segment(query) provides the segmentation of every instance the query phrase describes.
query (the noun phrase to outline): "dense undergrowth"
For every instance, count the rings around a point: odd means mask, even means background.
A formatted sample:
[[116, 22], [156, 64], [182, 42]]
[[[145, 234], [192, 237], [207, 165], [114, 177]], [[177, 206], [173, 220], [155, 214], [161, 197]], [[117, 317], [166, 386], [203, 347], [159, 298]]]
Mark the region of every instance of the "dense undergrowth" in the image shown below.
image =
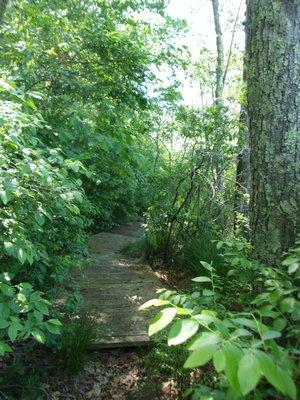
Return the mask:
[[[153, 320], [148, 331], [152, 335], [159, 333], [149, 351], [141, 353], [143, 377], [139, 390], [127, 393], [128, 399], [161, 398], [161, 379], [171, 382], [173, 398], [189, 398], [193, 400], [298, 398], [296, 387], [299, 382], [299, 242], [273, 266], [264, 265], [256, 259], [249, 241], [249, 180], [242, 180], [238, 165], [240, 157], [248, 152], [247, 125], [242, 112], [245, 106], [245, 89], [242, 80], [242, 52], [233, 45], [228, 52], [222, 97], [215, 95], [218, 78], [216, 53], [203, 46], [199, 61], [192, 63], [186, 48], [174, 44], [186, 28], [185, 22], [172, 20], [166, 12], [166, 2], [158, 0], [69, 0], [62, 2], [58, 0], [10, 0], [4, 17], [0, 16], [0, 309], [0, 396], [10, 400], [51, 398], [48, 392], [58, 379], [62, 385], [75, 385], [88, 357], [88, 347], [93, 334], [93, 322], [80, 311], [81, 298], [71, 278], [72, 271], [83, 267], [87, 258], [86, 239], [90, 233], [138, 219], [144, 223], [145, 235], [122, 250], [135, 258], [145, 257], [152, 266], [178, 278], [167, 282], [180, 290], [165, 290], [143, 307], [166, 306]], [[182, 100], [176, 76], [177, 68], [185, 69], [201, 85], [201, 106], [187, 106]], [[56, 300], [67, 295], [69, 299], [63, 306]], [[169, 76], [165, 81], [158, 79], [162, 71]], [[47, 380], [52, 374], [54, 378], [47, 387]], [[164, 329], [172, 323], [168, 333]]]

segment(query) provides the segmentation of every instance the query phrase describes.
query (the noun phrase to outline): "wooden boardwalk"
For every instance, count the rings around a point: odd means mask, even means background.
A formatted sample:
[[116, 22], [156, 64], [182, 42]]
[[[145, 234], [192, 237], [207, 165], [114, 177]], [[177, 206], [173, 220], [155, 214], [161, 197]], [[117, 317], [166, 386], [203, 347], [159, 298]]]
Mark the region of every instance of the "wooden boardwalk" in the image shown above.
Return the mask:
[[96, 326], [96, 336], [92, 348], [132, 347], [148, 344], [149, 338], [147, 333], [150, 320], [149, 314], [137, 310], [139, 306], [156, 295], [156, 289], [162, 286], [148, 265], [141, 262], [136, 262], [120, 253], [121, 248], [142, 234], [138, 223], [132, 223], [118, 228], [110, 232], [104, 232], [94, 235], [89, 242], [90, 253], [93, 260], [90, 266], [76, 274], [76, 280], [84, 300], [84, 307], [90, 315], [94, 318]]

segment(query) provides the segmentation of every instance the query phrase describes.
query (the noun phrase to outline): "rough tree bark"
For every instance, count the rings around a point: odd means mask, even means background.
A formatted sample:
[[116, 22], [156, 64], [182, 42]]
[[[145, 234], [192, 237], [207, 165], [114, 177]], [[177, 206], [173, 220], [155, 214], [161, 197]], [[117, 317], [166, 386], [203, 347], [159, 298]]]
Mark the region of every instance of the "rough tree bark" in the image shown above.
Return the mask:
[[247, 0], [246, 29], [246, 69], [250, 143], [251, 155], [251, 177], [252, 193], [250, 205], [251, 216], [250, 220], [252, 240], [256, 256], [262, 261], [271, 264], [276, 264], [284, 251], [293, 245], [300, 223], [300, 96], [300, 78], [299, 74], [300, 56], [300, 0]]
[[0, 24], [1, 26], [5, 10], [8, 4], [8, 1], [10, 0], [0, 0]]

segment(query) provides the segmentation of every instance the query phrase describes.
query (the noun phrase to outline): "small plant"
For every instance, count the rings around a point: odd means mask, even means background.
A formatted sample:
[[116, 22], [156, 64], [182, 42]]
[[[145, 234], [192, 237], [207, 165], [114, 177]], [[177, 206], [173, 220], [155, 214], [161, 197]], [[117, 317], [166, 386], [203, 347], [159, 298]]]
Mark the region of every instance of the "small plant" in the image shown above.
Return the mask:
[[63, 369], [70, 375], [76, 375], [82, 368], [87, 356], [89, 347], [94, 336], [94, 324], [92, 319], [85, 312], [66, 323], [63, 328], [61, 336], [61, 342], [59, 346]]

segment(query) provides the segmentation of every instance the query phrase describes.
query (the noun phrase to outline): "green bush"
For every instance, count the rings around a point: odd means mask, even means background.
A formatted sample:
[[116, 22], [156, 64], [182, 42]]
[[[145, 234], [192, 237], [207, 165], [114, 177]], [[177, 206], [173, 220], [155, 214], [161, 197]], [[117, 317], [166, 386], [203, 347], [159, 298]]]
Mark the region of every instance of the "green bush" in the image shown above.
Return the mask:
[[[300, 243], [286, 256], [281, 267], [273, 268], [262, 265], [246, 256], [251, 246], [242, 241], [229, 241], [219, 243], [217, 247], [225, 247], [228, 266], [235, 266], [228, 273], [228, 291], [235, 291], [235, 274], [238, 279], [238, 284], [245, 279], [244, 292], [248, 292], [248, 301], [243, 303], [243, 309], [239, 312], [228, 310], [223, 306], [225, 295], [220, 279], [211, 264], [202, 261], [202, 265], [209, 274], [192, 279], [198, 287], [193, 293], [183, 294], [168, 290], [162, 290], [159, 299], [153, 299], [144, 304], [140, 309], [146, 309], [152, 306], [168, 306], [156, 315], [149, 328], [149, 334], [153, 335], [164, 329], [175, 319], [168, 333], [168, 346], [176, 346], [186, 344], [190, 353], [183, 366], [188, 369], [201, 367], [211, 361], [219, 379], [218, 389], [226, 390], [226, 399], [236, 399], [247, 396], [254, 391], [254, 398], [267, 398], [274, 392], [275, 397], [284, 396], [297, 400], [297, 390], [295, 382], [299, 377], [299, 369], [297, 364], [300, 327], [300, 291], [299, 287], [300, 271]], [[202, 399], [201, 388], [188, 390], [187, 395], [193, 394], [193, 399]], [[237, 302], [240, 296], [236, 291]], [[216, 394], [216, 399], [223, 398]]]
[[52, 304], [43, 297], [41, 292], [34, 291], [32, 285], [28, 283], [20, 283], [16, 285], [12, 285], [11, 280], [11, 275], [5, 273], [0, 275], [0, 357], [6, 353], [12, 351], [11, 347], [8, 343], [8, 341], [12, 342], [32, 338], [41, 343], [45, 343], [45, 333], [49, 332], [55, 335], [60, 334], [61, 324], [57, 319], [49, 318], [49, 305]]

